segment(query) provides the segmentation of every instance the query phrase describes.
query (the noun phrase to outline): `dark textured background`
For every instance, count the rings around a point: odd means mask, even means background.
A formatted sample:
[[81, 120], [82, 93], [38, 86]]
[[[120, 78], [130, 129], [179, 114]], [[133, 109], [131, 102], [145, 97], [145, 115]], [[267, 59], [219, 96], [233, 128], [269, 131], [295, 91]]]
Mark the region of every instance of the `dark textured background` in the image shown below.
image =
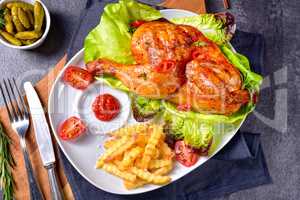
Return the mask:
[[[256, 111], [247, 120], [242, 129], [244, 130], [263, 133], [262, 137], [262, 141], [269, 169], [274, 182], [272, 185], [261, 186], [256, 188], [238, 192], [220, 199], [240, 200], [247, 199], [297, 200], [300, 199], [300, 137], [299, 133], [300, 127], [300, 97], [300, 65], [300, 0], [231, 0], [232, 9], [230, 10], [236, 17], [238, 29], [251, 32], [257, 32], [264, 35], [266, 41], [266, 45], [264, 73], [265, 78], [259, 104]], [[80, 10], [84, 7], [85, 0], [43, 0], [51, 12], [52, 26], [49, 35], [45, 43], [38, 49], [31, 51], [19, 51], [0, 46], [0, 64], [1, 70], [0, 79], [13, 76], [18, 78], [19, 83], [28, 80], [35, 82], [48, 72], [66, 52], [73, 31], [80, 14]], [[222, 0], [208, 0], [208, 11], [222, 11]]]

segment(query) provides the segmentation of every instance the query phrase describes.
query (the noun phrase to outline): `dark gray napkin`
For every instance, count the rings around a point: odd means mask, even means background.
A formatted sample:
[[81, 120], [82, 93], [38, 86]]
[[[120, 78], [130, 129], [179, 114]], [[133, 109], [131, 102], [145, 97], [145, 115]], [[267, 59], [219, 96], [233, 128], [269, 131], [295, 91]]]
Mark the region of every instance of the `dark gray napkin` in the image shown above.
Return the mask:
[[[272, 181], [268, 171], [263, 152], [259, 138], [259, 134], [238, 132], [232, 140], [216, 155], [210, 160], [200, 167], [179, 180], [169, 185], [157, 190], [144, 194], [128, 196], [114, 195], [103, 191], [95, 187], [89, 183], [75, 170], [61, 152], [61, 158], [63, 162], [66, 175], [74, 193], [75, 199], [80, 200], [107, 199], [111, 200], [144, 199], [174, 199], [179, 200], [188, 199], [193, 200], [206, 199], [224, 195], [248, 188], [254, 187], [259, 185], [271, 183]], [[78, 21], [78, 26], [74, 33], [68, 52], [69, 59], [79, 50], [83, 47], [83, 41], [88, 32], [99, 23], [100, 17], [104, 6], [108, 3], [117, 2], [113, 0], [87, 0], [87, 4]], [[254, 71], [261, 73], [263, 64], [264, 39], [261, 35], [239, 31], [238, 30], [231, 42], [237, 51], [247, 56]], [[143, 2], [150, 3], [154, 2], [144, 0]]]

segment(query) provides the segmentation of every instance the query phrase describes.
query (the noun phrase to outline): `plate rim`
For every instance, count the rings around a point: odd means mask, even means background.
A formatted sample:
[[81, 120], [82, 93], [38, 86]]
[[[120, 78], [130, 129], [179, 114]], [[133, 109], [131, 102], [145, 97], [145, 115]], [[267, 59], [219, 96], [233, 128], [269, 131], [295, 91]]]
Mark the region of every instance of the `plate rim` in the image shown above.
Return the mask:
[[[55, 80], [52, 85], [51, 88], [49, 95], [48, 102], [47, 100], [48, 107], [47, 111], [48, 111], [47, 115], [49, 119], [52, 135], [54, 135], [56, 141], [59, 145], [59, 147], [62, 151], [67, 159], [76, 170], [84, 179], [97, 188], [106, 192], [113, 194], [124, 195], [128, 196], [129, 195], [134, 195], [146, 193], [166, 186], [180, 179], [189, 174], [196, 169], [208, 161], [217, 153], [222, 149], [223, 149], [225, 145], [229, 143], [236, 134], [244, 122], [247, 116], [242, 119], [235, 132], [232, 136], [228, 137], [228, 141], [224, 144], [224, 146], [217, 151], [210, 155], [206, 161], [188, 172], [184, 175], [178, 178], [174, 179], [169, 183], [165, 185], [160, 186], [153, 188], [148, 189], [144, 191], [139, 191], [131, 193], [120, 193], [112, 191], [105, 189], [97, 184], [86, 176], [85, 175], [81, 170], [79, 170], [77, 166], [69, 156], [62, 144], [62, 143], [57, 133], [57, 131], [52, 120], [51, 114], [53, 109], [51, 104], [55, 86], [57, 85], [57, 83], [60, 79], [65, 70], [80, 54], [84, 53], [84, 48], [82, 48], [68, 61], [60, 71], [56, 77]], [[178, 12], [196, 15], [198, 15], [198, 14], [187, 10], [181, 9], [164, 9], [159, 11], [163, 13], [166, 12]], [[229, 43], [234, 51], [236, 51], [235, 50], [230, 43]]]

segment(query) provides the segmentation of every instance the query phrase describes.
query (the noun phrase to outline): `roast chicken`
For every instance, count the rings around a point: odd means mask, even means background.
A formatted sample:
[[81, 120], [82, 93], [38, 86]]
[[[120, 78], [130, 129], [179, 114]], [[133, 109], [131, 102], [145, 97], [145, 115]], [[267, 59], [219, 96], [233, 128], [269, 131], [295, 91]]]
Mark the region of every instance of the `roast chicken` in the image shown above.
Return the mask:
[[120, 64], [107, 59], [98, 59], [87, 64], [87, 68], [91, 73], [100, 74], [111, 74], [123, 82], [130, 90], [138, 95], [154, 99], [164, 99], [178, 105], [186, 105], [195, 111], [203, 113], [207, 113], [229, 115], [239, 110], [241, 106], [249, 101], [249, 94], [247, 90], [242, 89], [242, 80], [240, 72], [231, 64], [223, 54], [217, 45], [208, 39], [197, 29], [191, 26], [183, 25], [176, 25], [166, 21], [151, 21], [143, 24], [134, 32], [131, 43], [131, 50], [136, 62], [135, 64], [129, 65]]

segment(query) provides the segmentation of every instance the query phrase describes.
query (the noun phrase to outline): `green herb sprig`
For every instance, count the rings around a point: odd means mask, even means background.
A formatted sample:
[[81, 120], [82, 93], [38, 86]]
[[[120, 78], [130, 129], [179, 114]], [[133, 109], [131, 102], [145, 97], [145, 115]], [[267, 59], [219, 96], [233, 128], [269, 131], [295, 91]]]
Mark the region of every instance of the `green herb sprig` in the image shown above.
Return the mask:
[[9, 148], [9, 145], [11, 142], [10, 138], [5, 134], [1, 122], [0, 125], [0, 184], [2, 191], [2, 196], [3, 200], [12, 200], [13, 198], [13, 192], [14, 194], [13, 188], [14, 182], [11, 170], [15, 164]]

